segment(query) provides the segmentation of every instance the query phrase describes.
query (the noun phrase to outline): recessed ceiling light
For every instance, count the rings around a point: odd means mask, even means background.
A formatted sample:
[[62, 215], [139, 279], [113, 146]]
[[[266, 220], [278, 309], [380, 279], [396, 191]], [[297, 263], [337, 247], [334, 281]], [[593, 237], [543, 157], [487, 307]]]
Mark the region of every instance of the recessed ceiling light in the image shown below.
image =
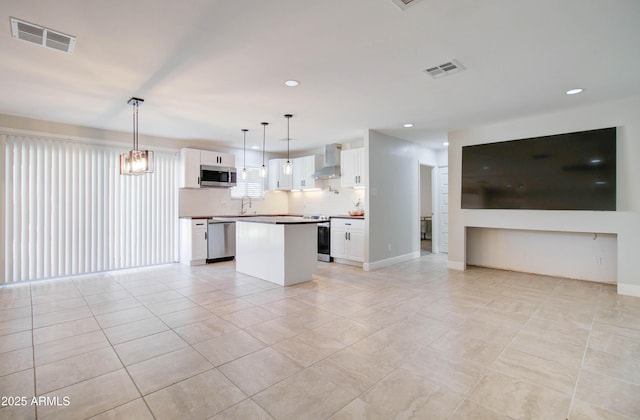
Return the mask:
[[449, 142], [443, 142], [443, 144], [442, 142], [443, 146], [449, 146]]
[[566, 92], [567, 95], [571, 95], [578, 94], [584, 91], [583, 90], [582, 88], [574, 88], [576, 89], [571, 89], [567, 91]]
[[259, 146], [252, 146], [251, 149], [255, 149], [256, 150], [260, 148]]
[[415, 126], [414, 125], [413, 123], [407, 123], [403, 124], [403, 127], [407, 128], [411, 128]]
[[295, 87], [299, 85], [300, 83], [299, 81], [291, 79], [292, 80], [287, 80], [283, 83], [287, 86], [291, 87]]

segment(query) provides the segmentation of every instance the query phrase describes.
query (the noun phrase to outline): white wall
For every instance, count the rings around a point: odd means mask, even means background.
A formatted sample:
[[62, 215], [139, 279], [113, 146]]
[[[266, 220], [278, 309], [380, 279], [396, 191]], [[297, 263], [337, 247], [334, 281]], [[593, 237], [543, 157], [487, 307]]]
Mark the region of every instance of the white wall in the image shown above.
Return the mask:
[[364, 209], [365, 202], [365, 189], [344, 188], [340, 187], [340, 178], [328, 180], [320, 180], [315, 184], [321, 189], [317, 191], [293, 191], [288, 193], [288, 205], [289, 213], [301, 215], [310, 214], [329, 215], [347, 215], [349, 210], [355, 210], [355, 204], [359, 198]]
[[420, 233], [419, 193], [420, 163], [435, 166], [437, 162], [435, 152], [421, 148], [416, 144], [369, 130], [365, 138], [366, 203], [364, 208], [367, 213], [366, 226], [368, 247], [365, 251], [365, 270], [374, 269], [420, 256]]
[[[230, 190], [226, 188], [213, 188], [191, 189], [181, 188], [179, 191], [179, 206], [178, 213], [181, 218], [186, 216], [195, 217], [218, 216], [226, 216], [239, 215], [241, 210], [241, 199], [230, 199]], [[287, 192], [266, 192], [264, 200], [253, 199], [247, 214], [288, 214]]]
[[510, 270], [609, 283], [616, 283], [616, 264], [617, 236], [613, 234], [601, 234], [570, 232], [555, 232], [505, 229], [477, 228], [467, 228], [466, 249], [467, 264]]
[[[468, 261], [467, 250], [467, 228], [470, 227], [544, 232], [545, 238], [550, 242], [568, 232], [599, 233], [617, 235], [617, 248], [612, 244], [606, 245], [606, 252], [617, 253], [615, 273], [619, 293], [640, 296], [640, 266], [637, 262], [640, 239], [640, 168], [638, 161], [640, 151], [640, 97], [633, 97], [626, 100], [556, 112], [484, 126], [449, 132], [449, 194], [450, 198], [449, 229], [449, 267], [454, 268], [464, 268]], [[617, 160], [617, 212], [591, 211], [478, 210], [461, 209], [460, 203], [461, 167], [461, 150], [464, 145], [477, 144], [609, 127], [618, 126]], [[579, 236], [567, 242], [563, 250], [568, 259], [579, 261], [567, 276], [581, 278], [581, 273], [594, 270], [592, 256], [587, 258], [573, 249], [580, 249], [579, 243], [585, 239]], [[483, 240], [474, 239], [473, 247], [490, 247], [495, 240], [493, 235], [486, 235]], [[553, 249], [538, 249], [536, 258], [547, 259], [552, 258]], [[515, 252], [526, 249], [527, 239], [512, 242]], [[506, 253], [497, 256], [503, 265], [509, 265], [510, 255]], [[475, 250], [470, 252], [476, 262], [485, 260], [476, 260]]]

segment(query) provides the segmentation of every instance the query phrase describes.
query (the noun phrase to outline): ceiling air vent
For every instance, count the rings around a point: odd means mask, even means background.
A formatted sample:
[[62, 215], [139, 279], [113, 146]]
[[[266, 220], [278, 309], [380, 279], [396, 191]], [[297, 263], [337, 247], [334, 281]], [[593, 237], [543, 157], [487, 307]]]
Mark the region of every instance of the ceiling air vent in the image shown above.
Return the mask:
[[393, 3], [403, 10], [412, 5], [419, 2], [421, 0], [392, 0]]
[[457, 60], [452, 60], [443, 64], [425, 69], [424, 72], [428, 74], [433, 78], [438, 78], [453, 74], [461, 71], [465, 69]]
[[22, 40], [52, 49], [72, 54], [76, 43], [76, 38], [47, 28], [20, 20], [15, 18], [11, 18], [11, 32], [13, 37]]

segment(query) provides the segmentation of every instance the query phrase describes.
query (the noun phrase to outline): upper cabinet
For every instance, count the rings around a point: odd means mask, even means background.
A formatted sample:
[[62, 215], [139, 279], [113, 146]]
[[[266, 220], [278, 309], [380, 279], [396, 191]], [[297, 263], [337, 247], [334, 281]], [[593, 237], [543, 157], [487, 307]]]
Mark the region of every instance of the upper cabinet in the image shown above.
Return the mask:
[[200, 164], [201, 150], [184, 148], [180, 150], [180, 182], [179, 186], [182, 188], [200, 188]]
[[200, 188], [200, 165], [216, 166], [234, 168], [235, 166], [235, 155], [231, 154], [188, 148], [184, 148], [180, 150], [180, 188]]
[[231, 154], [202, 150], [201, 153], [201, 164], [211, 166], [235, 167], [235, 155]]
[[293, 166], [293, 182], [292, 189], [296, 190], [316, 188], [316, 181], [312, 175], [315, 171], [315, 155], [296, 158], [292, 160]]
[[341, 152], [341, 170], [342, 174], [341, 179], [341, 187], [358, 187], [365, 186], [364, 171], [364, 149], [362, 148], [355, 149], [343, 150]]
[[292, 186], [292, 174], [288, 174], [288, 175], [284, 173], [284, 167], [287, 159], [269, 159], [268, 180], [269, 190], [291, 190]]

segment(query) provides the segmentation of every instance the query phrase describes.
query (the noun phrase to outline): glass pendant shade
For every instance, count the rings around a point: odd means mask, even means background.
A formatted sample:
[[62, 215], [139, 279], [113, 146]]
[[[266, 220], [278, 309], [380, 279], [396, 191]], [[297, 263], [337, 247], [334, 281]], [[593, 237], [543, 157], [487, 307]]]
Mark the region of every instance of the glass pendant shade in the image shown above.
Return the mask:
[[241, 177], [242, 180], [246, 180], [247, 178], [247, 169], [245, 168], [243, 168], [240, 173]]
[[147, 150], [139, 150], [135, 149], [128, 152], [120, 154], [120, 175], [142, 175], [146, 173], [154, 173], [154, 152]]
[[262, 165], [260, 169], [260, 173], [259, 174], [261, 178], [266, 178], [267, 176], [267, 169], [265, 165]]
[[143, 99], [132, 97], [128, 102], [128, 104], [133, 105], [133, 149], [128, 152], [120, 154], [120, 175], [141, 175], [154, 172], [154, 152], [147, 150], [138, 150], [138, 104], [145, 101]]
[[290, 161], [288, 159], [284, 166], [283, 171], [285, 175], [290, 175], [292, 172], [292, 165]]

